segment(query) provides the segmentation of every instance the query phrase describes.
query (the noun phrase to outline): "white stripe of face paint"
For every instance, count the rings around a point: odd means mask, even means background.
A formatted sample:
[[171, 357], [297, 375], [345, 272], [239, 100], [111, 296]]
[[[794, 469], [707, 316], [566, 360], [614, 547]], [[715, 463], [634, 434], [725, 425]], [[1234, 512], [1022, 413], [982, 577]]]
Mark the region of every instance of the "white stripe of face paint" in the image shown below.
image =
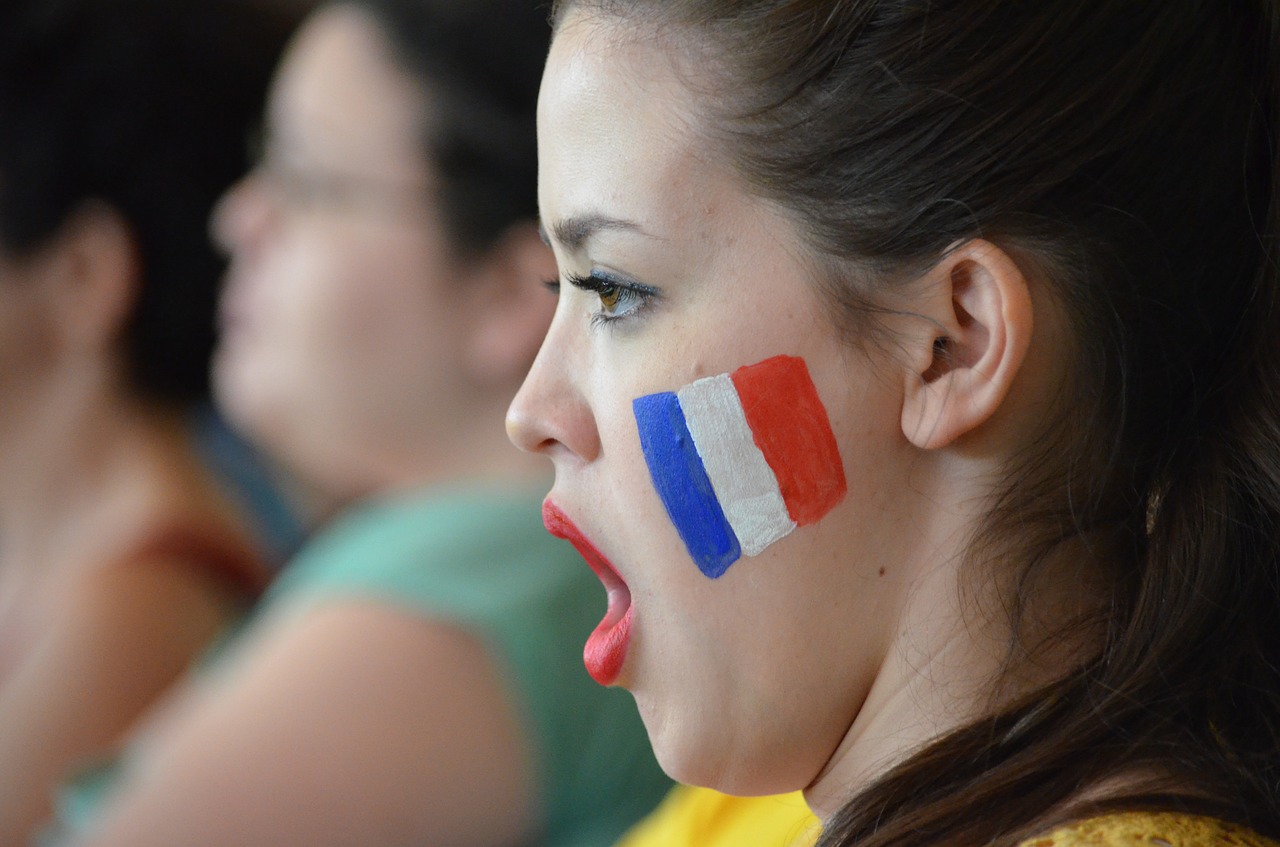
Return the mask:
[[677, 395], [696, 449], [703, 462], [714, 491], [745, 556], [757, 555], [774, 542], [789, 534], [796, 526], [789, 515], [775, 475], [757, 446], [742, 409], [740, 399], [729, 375], [724, 374], [698, 380], [680, 389]]

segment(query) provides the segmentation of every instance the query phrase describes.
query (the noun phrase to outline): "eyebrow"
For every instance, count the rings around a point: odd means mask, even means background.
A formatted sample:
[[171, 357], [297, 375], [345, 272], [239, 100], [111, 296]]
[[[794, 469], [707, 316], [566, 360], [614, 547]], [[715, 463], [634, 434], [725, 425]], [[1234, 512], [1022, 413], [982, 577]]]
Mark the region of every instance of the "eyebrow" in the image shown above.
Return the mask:
[[[592, 236], [601, 231], [627, 231], [647, 235], [639, 224], [632, 221], [595, 214], [584, 215], [553, 221], [549, 229], [555, 240], [571, 252], [579, 251]], [[543, 242], [550, 243], [545, 225], [540, 225], [539, 229]]]

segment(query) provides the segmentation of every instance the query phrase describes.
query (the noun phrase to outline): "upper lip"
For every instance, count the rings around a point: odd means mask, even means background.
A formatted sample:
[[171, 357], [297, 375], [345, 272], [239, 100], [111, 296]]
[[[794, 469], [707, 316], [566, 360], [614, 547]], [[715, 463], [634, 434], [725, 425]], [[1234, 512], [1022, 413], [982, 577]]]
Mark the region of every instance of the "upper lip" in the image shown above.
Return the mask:
[[626, 582], [611, 563], [589, 540], [560, 507], [549, 498], [543, 503], [543, 521], [547, 529], [553, 536], [569, 541], [603, 582], [608, 591], [617, 588], [627, 589]]

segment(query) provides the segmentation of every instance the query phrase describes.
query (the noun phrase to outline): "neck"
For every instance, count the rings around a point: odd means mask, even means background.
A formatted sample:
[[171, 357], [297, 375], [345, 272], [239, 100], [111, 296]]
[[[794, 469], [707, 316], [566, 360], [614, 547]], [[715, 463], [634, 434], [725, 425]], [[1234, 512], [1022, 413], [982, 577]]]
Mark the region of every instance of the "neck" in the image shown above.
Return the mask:
[[[1020, 584], [1017, 569], [1010, 561], [966, 562], [957, 554], [939, 556], [939, 552], [968, 550], [977, 517], [949, 515], [922, 536], [914, 577], [906, 592], [898, 627], [866, 697], [838, 747], [804, 795], [814, 813], [826, 820], [878, 777], [940, 737], [1003, 708], [1059, 678], [1072, 662], [1096, 648], [1099, 638], [1074, 625], [1103, 598], [1102, 582], [1091, 577], [1084, 552], [1076, 545], [1066, 545], [1037, 569], [1035, 579]], [[1016, 593], [1024, 604], [1014, 616], [1007, 601]], [[959, 498], [934, 502], [967, 502]]]
[[86, 368], [53, 375], [38, 398], [32, 398], [6, 429], [0, 449], [0, 549], [5, 567], [62, 560], [65, 549], [74, 546], [104, 507], [118, 507], [128, 502], [133, 480], [139, 476], [130, 469], [147, 462], [152, 452], [179, 444], [184, 437], [178, 416], [126, 398], [106, 368]]

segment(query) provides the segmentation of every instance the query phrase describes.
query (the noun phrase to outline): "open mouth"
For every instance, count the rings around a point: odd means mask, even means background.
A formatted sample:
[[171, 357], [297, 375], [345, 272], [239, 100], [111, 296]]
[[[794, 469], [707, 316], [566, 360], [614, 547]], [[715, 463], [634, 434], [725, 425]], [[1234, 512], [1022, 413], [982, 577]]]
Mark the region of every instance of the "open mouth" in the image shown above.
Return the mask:
[[628, 586], [609, 562], [559, 508], [548, 499], [543, 505], [543, 519], [545, 527], [554, 536], [569, 541], [596, 574], [606, 589], [607, 607], [604, 617], [588, 639], [584, 648], [584, 663], [590, 676], [601, 685], [612, 685], [618, 677], [625, 661], [634, 611]]

